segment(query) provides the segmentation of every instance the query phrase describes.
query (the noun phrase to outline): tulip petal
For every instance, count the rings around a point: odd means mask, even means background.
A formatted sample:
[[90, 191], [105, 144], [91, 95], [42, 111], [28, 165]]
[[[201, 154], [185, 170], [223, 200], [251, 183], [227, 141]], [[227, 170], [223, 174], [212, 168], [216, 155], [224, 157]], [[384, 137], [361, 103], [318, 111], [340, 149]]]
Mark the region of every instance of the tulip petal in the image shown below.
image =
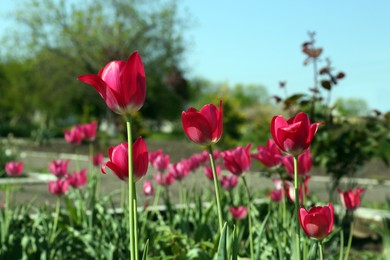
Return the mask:
[[192, 141], [196, 143], [202, 144], [210, 142], [212, 138], [212, 132], [210, 128], [209, 123], [203, 115], [199, 113], [193, 112], [182, 112], [182, 122], [183, 128], [186, 134], [189, 138]]
[[137, 107], [138, 105], [143, 106], [146, 96], [146, 80], [144, 68], [141, 58], [137, 51], [134, 51], [129, 57], [123, 69], [121, 77], [121, 85], [123, 89], [118, 93], [124, 93], [124, 99], [127, 104], [131, 103], [133, 106]]

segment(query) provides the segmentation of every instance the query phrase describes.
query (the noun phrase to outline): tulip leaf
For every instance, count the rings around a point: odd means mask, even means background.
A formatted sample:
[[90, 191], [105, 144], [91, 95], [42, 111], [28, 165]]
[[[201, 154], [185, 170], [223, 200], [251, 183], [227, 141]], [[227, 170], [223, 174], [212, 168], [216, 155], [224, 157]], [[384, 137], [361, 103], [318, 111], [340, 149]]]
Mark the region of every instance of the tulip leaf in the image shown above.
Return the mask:
[[148, 238], [145, 244], [143, 253], [142, 260], [146, 260], [147, 258], [148, 251], [149, 247], [149, 240]]
[[315, 260], [319, 258], [317, 258], [318, 244], [316, 240], [312, 245], [308, 254], [307, 259], [310, 260]]
[[228, 227], [226, 221], [223, 227], [219, 242], [219, 244], [217, 254], [217, 259], [222, 260], [228, 259], [227, 254], [227, 239]]

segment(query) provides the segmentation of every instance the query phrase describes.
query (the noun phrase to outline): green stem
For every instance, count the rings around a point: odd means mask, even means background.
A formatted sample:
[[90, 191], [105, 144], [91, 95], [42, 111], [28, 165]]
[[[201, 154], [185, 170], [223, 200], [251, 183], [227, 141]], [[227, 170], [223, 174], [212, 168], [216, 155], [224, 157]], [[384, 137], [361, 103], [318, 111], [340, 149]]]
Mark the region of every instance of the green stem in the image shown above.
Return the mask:
[[342, 229], [340, 232], [340, 249], [339, 260], [342, 260], [343, 259], [344, 243], [344, 233]]
[[213, 154], [212, 145], [208, 146], [209, 157], [213, 174], [213, 178], [215, 191], [215, 195], [216, 199], [218, 214], [219, 226], [219, 230], [222, 235], [223, 224], [222, 211], [220, 200], [220, 198], [219, 183], [217, 177], [215, 164]]
[[90, 157], [89, 164], [89, 176], [91, 176], [92, 184], [92, 192], [91, 203], [90, 207], [91, 207], [90, 223], [90, 227], [91, 229], [93, 225], [93, 221], [95, 217], [95, 213], [96, 195], [96, 178], [95, 173], [94, 175], [92, 171], [93, 167], [92, 161], [93, 152], [93, 148], [92, 143], [89, 143], [89, 159]]
[[353, 219], [350, 225], [350, 231], [348, 241], [348, 243], [345, 255], [344, 260], [347, 260], [349, 258], [349, 254], [352, 242], [353, 234]]
[[56, 202], [56, 206], [55, 213], [53, 221], [53, 225], [51, 235], [49, 239], [49, 243], [51, 246], [54, 241], [56, 231], [59, 217], [60, 203], [60, 198], [58, 195]]
[[322, 241], [318, 241], [319, 251], [320, 256], [320, 260], [323, 260], [323, 245]]
[[300, 233], [299, 214], [299, 204], [300, 206], [299, 199], [299, 188], [298, 169], [298, 161], [297, 156], [293, 156], [294, 164], [294, 179], [295, 199], [295, 205], [296, 225], [296, 232], [295, 236], [296, 242], [296, 247], [297, 259], [300, 259]]
[[252, 260], [254, 259], [254, 248], [253, 241], [252, 226], [251, 209], [251, 198], [249, 188], [246, 181], [245, 177], [243, 177], [243, 182], [247, 193], [248, 201], [248, 220], [249, 230], [250, 248], [250, 255]]
[[134, 216], [136, 212], [134, 214], [134, 187], [133, 182], [134, 184], [133, 169], [133, 162], [132, 141], [132, 137], [131, 118], [127, 118], [127, 126], [128, 148], [128, 177], [129, 203], [128, 207], [129, 213], [129, 221], [130, 251], [130, 259], [132, 260], [136, 260], [135, 235], [136, 232], [135, 227], [135, 223]]
[[138, 220], [137, 201], [136, 186], [134, 182], [133, 184], [133, 189], [134, 193], [133, 198], [133, 205], [134, 223], [134, 231], [135, 229], [134, 238], [135, 258], [137, 260], [139, 259], [138, 248], [139, 248], [138, 243]]
[[158, 204], [159, 199], [160, 195], [161, 189], [160, 185], [158, 185], [156, 191], [156, 193], [154, 198], [153, 207], [155, 208]]

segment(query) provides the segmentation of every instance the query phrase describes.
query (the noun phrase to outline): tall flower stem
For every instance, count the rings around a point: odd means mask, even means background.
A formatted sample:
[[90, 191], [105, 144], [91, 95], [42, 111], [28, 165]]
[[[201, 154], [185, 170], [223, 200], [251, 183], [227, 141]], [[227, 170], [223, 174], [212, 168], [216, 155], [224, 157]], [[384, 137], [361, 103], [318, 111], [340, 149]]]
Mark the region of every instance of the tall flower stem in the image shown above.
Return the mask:
[[249, 230], [250, 248], [250, 255], [252, 260], [254, 259], [254, 248], [252, 230], [252, 226], [251, 209], [252, 202], [251, 198], [249, 188], [246, 181], [245, 177], [243, 177], [243, 182], [247, 193], [248, 201], [248, 220]]
[[133, 193], [134, 191], [133, 198], [133, 211], [134, 217], [133, 215], [134, 223], [134, 241], [135, 255], [135, 259], [137, 260], [139, 259], [138, 250], [138, 220], [137, 201], [136, 186], [134, 181], [133, 183]]
[[223, 224], [222, 211], [220, 199], [219, 183], [217, 177], [216, 170], [213, 153], [212, 146], [210, 146], [212, 145], [208, 146], [209, 157], [213, 175], [213, 177], [215, 192], [217, 207], [218, 212], [219, 228], [220, 233], [222, 234]]
[[344, 260], [348, 260], [349, 256], [349, 252], [351, 247], [353, 234], [353, 218], [350, 225], [350, 231], [348, 241], [346, 252], [344, 258]]
[[318, 241], [319, 251], [320, 257], [319, 255], [320, 258], [318, 259], [323, 260], [323, 245], [322, 241]]
[[56, 231], [59, 217], [60, 205], [60, 198], [58, 195], [56, 201], [56, 206], [55, 213], [53, 221], [53, 228], [52, 226], [51, 234], [49, 239], [49, 243], [52, 244], [54, 241]]
[[[90, 208], [91, 206], [90, 223], [90, 228], [92, 228], [94, 219], [95, 219], [95, 212], [96, 196], [97, 178], [97, 174], [94, 174], [92, 171], [93, 167], [93, 165], [91, 161], [93, 154], [93, 147], [92, 143], [89, 143], [89, 159], [90, 157], [89, 166], [89, 175], [91, 176], [92, 184], [92, 192], [91, 203]], [[91, 174], [91, 172], [92, 173], [92, 177]]]
[[137, 248], [136, 250], [135, 243], [135, 235], [137, 231], [135, 230], [136, 226], [135, 225], [135, 221], [134, 217], [137, 212], [134, 212], [134, 197], [135, 191], [133, 172], [133, 163], [132, 140], [132, 133], [131, 118], [129, 117], [127, 118], [126, 118], [128, 145], [128, 185], [129, 193], [128, 191], [129, 199], [129, 203], [128, 207], [129, 213], [129, 226], [130, 248], [130, 259], [132, 260], [136, 260]]
[[299, 214], [299, 188], [298, 169], [298, 160], [297, 156], [293, 156], [294, 162], [294, 179], [295, 199], [295, 206], [296, 226], [295, 235], [296, 245], [296, 249], [297, 259], [300, 259], [300, 233]]

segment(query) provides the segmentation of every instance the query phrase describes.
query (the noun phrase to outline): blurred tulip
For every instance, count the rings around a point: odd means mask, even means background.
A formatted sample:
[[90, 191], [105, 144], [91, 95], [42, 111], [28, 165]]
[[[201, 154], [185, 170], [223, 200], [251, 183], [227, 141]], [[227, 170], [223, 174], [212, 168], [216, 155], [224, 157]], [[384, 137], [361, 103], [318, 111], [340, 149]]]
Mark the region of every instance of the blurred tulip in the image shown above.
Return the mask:
[[74, 171], [74, 173], [73, 174], [69, 174], [66, 179], [68, 182], [68, 184], [74, 188], [85, 186], [85, 185], [87, 181], [86, 169], [82, 169], [80, 172]]
[[[285, 181], [284, 183], [284, 187], [285, 193], [288, 198], [291, 202], [295, 203], [295, 191], [294, 184], [289, 181]], [[303, 184], [301, 184], [298, 191], [299, 193], [299, 200], [302, 204], [304, 193], [306, 197], [307, 196], [309, 192], [308, 185], [308, 183], [311, 178], [311, 176], [306, 176], [303, 182]]]
[[83, 137], [83, 133], [82, 129], [78, 126], [74, 126], [69, 130], [65, 130], [64, 133], [64, 137], [66, 141], [67, 142], [71, 144], [80, 144], [82, 141]]
[[221, 181], [221, 186], [226, 190], [230, 190], [232, 189], [237, 185], [238, 181], [238, 177], [234, 175], [223, 175]]
[[68, 165], [70, 161], [68, 160], [55, 160], [48, 164], [48, 168], [50, 172], [54, 174], [57, 178], [62, 178], [67, 175], [68, 169]]
[[98, 167], [102, 165], [104, 158], [104, 157], [103, 153], [100, 153], [92, 157], [92, 161], [94, 166]]
[[275, 202], [277, 202], [282, 201], [283, 197], [283, 194], [282, 189], [278, 189], [280, 190], [270, 190], [270, 194], [269, 195], [271, 200]]
[[221, 154], [223, 159], [225, 168], [235, 175], [238, 176], [242, 175], [244, 172], [249, 170], [251, 162], [250, 155], [251, 144], [248, 144], [247, 147], [243, 148], [242, 146], [237, 147], [234, 149], [222, 152]]
[[[101, 169], [104, 174], [106, 173], [106, 166], [114, 172], [116, 176], [122, 180], [127, 180], [129, 171], [128, 164], [128, 142], [123, 142], [123, 143], [109, 148], [109, 155], [110, 161], [102, 165]], [[146, 174], [148, 167], [148, 150], [146, 144], [140, 136], [132, 145], [133, 153], [133, 168], [134, 182], [136, 182], [142, 178]]]
[[165, 187], [167, 187], [173, 184], [175, 180], [175, 179], [172, 173], [168, 172], [170, 173], [164, 174], [160, 173], [151, 175], [155, 178], [155, 179], [159, 185], [161, 185]]
[[273, 117], [270, 130], [273, 138], [277, 146], [283, 151], [294, 156], [296, 156], [302, 153], [308, 149], [317, 131], [318, 127], [320, 123], [315, 123], [311, 124], [308, 116], [304, 113], [300, 111], [295, 117], [291, 118], [287, 121], [281, 115]]
[[163, 154], [163, 153], [162, 149], [159, 149], [155, 151], [149, 152], [148, 157], [149, 162], [150, 162], [152, 165], [154, 161], [158, 156]]
[[[298, 156], [298, 174], [302, 176], [307, 175], [310, 171], [312, 167], [312, 158], [311, 153], [309, 148], [308, 150]], [[283, 158], [282, 162], [287, 172], [292, 179], [294, 175], [294, 160], [293, 156], [289, 155], [288, 155]]]
[[318, 240], [321, 240], [329, 235], [332, 230], [333, 225], [334, 221], [334, 211], [333, 207], [331, 203], [329, 203], [328, 206], [313, 206], [308, 212], [302, 205], [299, 210], [299, 214], [298, 214], [301, 227], [307, 236], [314, 238]]
[[[204, 170], [205, 175], [210, 181], [214, 181], [213, 174], [211, 166], [208, 166], [203, 168]], [[217, 179], [220, 175], [221, 177], [222, 166], [218, 165], [216, 167], [216, 171]]]
[[361, 201], [361, 196], [365, 189], [358, 187], [355, 192], [353, 189], [349, 189], [349, 190], [343, 192], [341, 189], [338, 189], [339, 194], [342, 205], [348, 210], [353, 210], [357, 209], [360, 205]]
[[189, 174], [189, 169], [186, 163], [180, 162], [178, 163], [176, 163], [170, 164], [169, 169], [169, 173], [173, 175], [176, 180], [180, 181]]
[[248, 208], [243, 206], [239, 206], [235, 207], [234, 206], [230, 206], [229, 209], [229, 211], [234, 219], [242, 219], [246, 217], [248, 210]]
[[87, 140], [88, 141], [94, 141], [96, 137], [97, 127], [97, 121], [92, 121], [91, 123], [79, 125], [79, 127], [82, 131], [83, 135], [83, 139]]
[[143, 184], [143, 191], [145, 196], [153, 196], [155, 194], [152, 181], [145, 181]]
[[67, 192], [69, 186], [68, 185], [68, 181], [65, 179], [59, 179], [55, 181], [52, 181], [48, 182], [48, 186], [49, 192], [55, 195], [61, 195]]
[[8, 176], [15, 177], [13, 176], [18, 176], [22, 175], [23, 171], [24, 163], [22, 162], [10, 161], [5, 164], [5, 172], [6, 172]]
[[269, 139], [266, 147], [262, 146], [258, 146], [258, 153], [256, 154], [251, 154], [251, 157], [256, 159], [263, 163], [266, 167], [275, 167], [281, 164], [282, 160], [282, 154], [280, 150], [272, 139]]
[[182, 123], [184, 131], [190, 140], [196, 143], [203, 145], [209, 145], [214, 144], [218, 142], [222, 135], [223, 127], [223, 114], [222, 101], [220, 101], [220, 106], [219, 110], [214, 104], [208, 104], [202, 107], [203, 108], [199, 111], [194, 108], [189, 108], [186, 112], [182, 111]]
[[170, 155], [158, 154], [154, 159], [152, 163], [152, 165], [156, 170], [160, 172], [164, 172], [168, 167], [170, 163]]
[[137, 51], [134, 51], [129, 57], [127, 61], [116, 60], [108, 63], [104, 68], [99, 71], [98, 75], [92, 74], [83, 75], [78, 77], [78, 80], [91, 85], [94, 87], [104, 100], [109, 108], [116, 113], [121, 115], [132, 114], [140, 109], [144, 105], [146, 94], [146, 82], [144, 68], [141, 58]]

